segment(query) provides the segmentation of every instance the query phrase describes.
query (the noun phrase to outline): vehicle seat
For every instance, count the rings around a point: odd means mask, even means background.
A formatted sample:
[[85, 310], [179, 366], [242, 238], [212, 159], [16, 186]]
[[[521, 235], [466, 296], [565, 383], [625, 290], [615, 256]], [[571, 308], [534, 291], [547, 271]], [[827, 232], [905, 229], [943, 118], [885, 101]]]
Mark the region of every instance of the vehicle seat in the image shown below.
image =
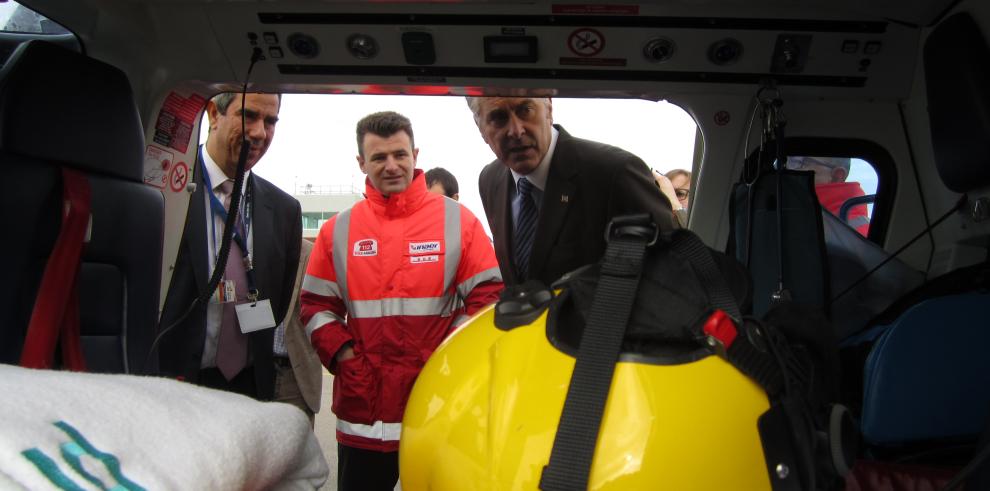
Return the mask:
[[[911, 462], [920, 466], [903, 472], [914, 486], [927, 482], [943, 487], [946, 481], [932, 481], [931, 464], [962, 468], [973, 455], [974, 445], [986, 425], [990, 407], [990, 360], [984, 351], [990, 338], [987, 319], [990, 309], [990, 261], [954, 270], [921, 286], [891, 306], [867, 337], [878, 335], [865, 364], [861, 430], [875, 460], [865, 462], [867, 467], [903, 458], [910, 452]], [[928, 37], [923, 48], [926, 88], [935, 163], [942, 182], [951, 191], [967, 193], [971, 202], [990, 188], [990, 148], [985, 143], [990, 134], [990, 122], [984, 117], [990, 110], [990, 96], [985, 89], [990, 82], [990, 46], [969, 14], [959, 13], [946, 18]], [[990, 237], [985, 223], [957, 224], [958, 242], [985, 244]], [[884, 321], [894, 319], [888, 327]]]
[[983, 352], [990, 343], [990, 329], [986, 328], [986, 305], [990, 305], [990, 293], [983, 292], [948, 296], [930, 299], [910, 308], [885, 330], [875, 344], [866, 362], [861, 427], [865, 442], [871, 446], [888, 446], [927, 441], [945, 441], [978, 436], [982, 430], [986, 416], [990, 411], [990, 358]]
[[7, 238], [0, 247], [4, 261], [4, 281], [0, 282], [0, 362], [17, 364], [45, 265], [58, 237], [62, 212], [62, 166], [83, 172], [89, 181], [92, 196], [89, 240], [83, 247], [81, 270], [78, 281], [82, 346], [88, 370], [100, 372], [135, 372], [141, 368], [149, 351], [157, 320], [161, 270], [164, 202], [161, 193], [143, 183], [144, 138], [142, 125], [127, 77], [118, 68], [44, 41], [28, 41], [17, 48], [0, 72], [0, 163], [6, 183], [0, 197], [0, 215]]

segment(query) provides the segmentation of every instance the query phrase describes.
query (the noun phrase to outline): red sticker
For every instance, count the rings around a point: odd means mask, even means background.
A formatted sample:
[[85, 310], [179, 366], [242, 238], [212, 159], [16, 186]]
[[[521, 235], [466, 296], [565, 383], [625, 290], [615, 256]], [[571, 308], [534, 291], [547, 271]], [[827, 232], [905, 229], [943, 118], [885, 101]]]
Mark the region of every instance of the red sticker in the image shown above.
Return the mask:
[[572, 53], [578, 56], [587, 57], [595, 56], [601, 52], [605, 45], [605, 38], [599, 31], [589, 28], [581, 28], [572, 32], [568, 38], [568, 47]]
[[206, 103], [206, 99], [201, 96], [195, 94], [187, 98], [181, 96], [173, 92], [168, 95], [163, 103], [157, 119], [153, 139], [154, 143], [175, 149], [183, 153], [185, 153], [192, 135], [192, 131], [196, 118]]
[[169, 174], [169, 183], [170, 189], [174, 192], [179, 192], [185, 189], [189, 175], [189, 170], [186, 163], [180, 161], [172, 167], [172, 169]]
[[558, 62], [562, 65], [585, 66], [601, 66], [622, 67], [626, 66], [627, 62], [626, 58], [604, 58], [582, 57], [560, 57]]
[[552, 14], [574, 14], [597, 15], [605, 15], [609, 14], [616, 15], [637, 15], [639, 12], [639, 5], [613, 5], [591, 4], [554, 4], [552, 7]]
[[715, 113], [714, 118], [714, 122], [719, 126], [723, 126], [727, 125], [730, 121], [730, 112], [722, 110]]

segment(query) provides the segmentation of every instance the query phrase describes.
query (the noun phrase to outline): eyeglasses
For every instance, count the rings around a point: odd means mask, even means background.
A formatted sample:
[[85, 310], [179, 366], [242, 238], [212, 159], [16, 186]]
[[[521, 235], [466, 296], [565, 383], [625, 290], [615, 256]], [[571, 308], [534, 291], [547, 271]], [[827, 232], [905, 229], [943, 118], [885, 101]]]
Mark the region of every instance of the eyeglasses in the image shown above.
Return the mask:
[[690, 194], [690, 190], [689, 189], [677, 188], [679, 189], [675, 189], [675, 194], [677, 198], [681, 200], [686, 199], [688, 198]]
[[804, 170], [808, 169], [813, 170], [811, 166], [819, 166], [831, 169], [835, 167], [834, 165], [824, 162], [813, 157], [789, 157], [787, 161], [786, 168], [794, 170]]

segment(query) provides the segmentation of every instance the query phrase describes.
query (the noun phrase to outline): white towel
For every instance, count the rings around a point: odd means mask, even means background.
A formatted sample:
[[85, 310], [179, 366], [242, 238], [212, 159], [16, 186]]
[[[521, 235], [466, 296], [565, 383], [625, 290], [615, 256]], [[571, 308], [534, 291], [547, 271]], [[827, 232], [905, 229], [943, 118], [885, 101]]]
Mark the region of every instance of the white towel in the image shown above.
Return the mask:
[[84, 374], [0, 365], [0, 483], [5, 488], [19, 486], [28, 489], [76, 489], [72, 486], [55, 484], [62, 478], [81, 489], [110, 489], [193, 490], [316, 489], [326, 481], [329, 469], [306, 416], [295, 407], [280, 403], [262, 403], [244, 396], [208, 389], [169, 379], [123, 375]]

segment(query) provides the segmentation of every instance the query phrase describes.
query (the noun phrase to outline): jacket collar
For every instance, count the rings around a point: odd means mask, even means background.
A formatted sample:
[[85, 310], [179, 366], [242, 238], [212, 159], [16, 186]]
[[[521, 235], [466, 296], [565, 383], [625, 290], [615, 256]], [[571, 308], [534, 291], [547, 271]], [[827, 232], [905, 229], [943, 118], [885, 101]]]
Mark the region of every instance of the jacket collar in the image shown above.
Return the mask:
[[386, 197], [372, 185], [370, 179], [366, 178], [366, 189], [365, 196], [371, 205], [376, 214], [391, 217], [407, 216], [420, 207], [428, 193], [426, 185], [424, 172], [419, 169], [414, 169], [414, 177], [409, 186], [403, 191]]

